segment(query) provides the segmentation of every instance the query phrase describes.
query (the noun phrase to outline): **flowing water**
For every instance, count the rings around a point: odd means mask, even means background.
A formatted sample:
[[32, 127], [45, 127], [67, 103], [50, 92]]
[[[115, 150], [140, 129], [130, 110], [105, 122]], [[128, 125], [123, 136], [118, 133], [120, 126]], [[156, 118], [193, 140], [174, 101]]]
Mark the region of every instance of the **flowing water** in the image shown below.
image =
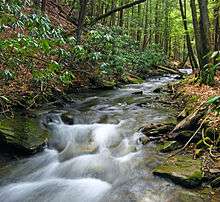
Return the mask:
[[[171, 118], [174, 114], [171, 110], [161, 106], [158, 100], [158, 96], [163, 96], [153, 93], [153, 90], [159, 86], [171, 81], [173, 77], [162, 77], [148, 80], [144, 83], [139, 85], [128, 85], [122, 88], [114, 90], [98, 91], [93, 91], [72, 96], [73, 101], [64, 107], [43, 116], [41, 121], [46, 125], [51, 134], [49, 142], [49, 147], [43, 152], [29, 158], [9, 163], [6, 168], [8, 172], [1, 178], [0, 187], [0, 201], [3, 202], [39, 202], [49, 201], [58, 202], [114, 202], [124, 202], [135, 201], [144, 202], [185, 201], [179, 199], [181, 194], [187, 194], [188, 198], [193, 199], [194, 194], [179, 187], [165, 180], [159, 178], [152, 175], [152, 169], [164, 160], [165, 156], [156, 152], [155, 146], [152, 142], [146, 146], [142, 146], [139, 140], [141, 134], [137, 132], [139, 127], [146, 123], [154, 123]], [[73, 125], [64, 124], [60, 118], [60, 114], [66, 112], [69, 119], [72, 117]]]

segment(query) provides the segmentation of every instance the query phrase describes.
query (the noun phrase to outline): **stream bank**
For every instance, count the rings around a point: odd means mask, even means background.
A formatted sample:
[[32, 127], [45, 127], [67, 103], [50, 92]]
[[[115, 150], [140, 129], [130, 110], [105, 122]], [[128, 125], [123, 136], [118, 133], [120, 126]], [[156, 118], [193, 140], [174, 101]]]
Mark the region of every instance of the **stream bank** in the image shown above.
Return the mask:
[[[140, 129], [146, 136], [149, 142], [154, 141], [157, 145], [158, 152], [168, 154], [167, 159], [153, 170], [153, 174], [163, 177], [172, 181], [175, 183], [188, 188], [198, 188], [207, 189], [204, 187], [212, 187], [211, 192], [219, 194], [220, 178], [220, 141], [219, 119], [218, 114], [215, 113], [215, 107], [219, 104], [218, 99], [219, 91], [214, 89], [217, 87], [198, 86], [189, 82], [189, 77], [187, 80], [176, 83], [170, 84], [164, 88], [158, 89], [155, 92], [160, 92], [165, 91], [170, 93], [170, 102], [180, 107], [180, 112], [176, 119], [176, 122], [167, 122], [156, 124], [147, 124]], [[208, 99], [211, 96], [215, 97], [212, 99], [217, 102], [211, 105]]]
[[131, 84], [118, 89], [101, 91], [91, 91], [72, 95], [72, 101], [61, 107], [53, 106], [43, 108], [37, 113], [41, 116], [40, 121], [42, 125], [46, 127], [50, 134], [49, 138], [48, 147], [43, 151], [27, 158], [17, 160], [5, 163], [1, 168], [0, 197], [0, 201], [39, 201], [58, 200], [67, 201], [72, 200], [81, 202], [82, 201], [107, 201], [111, 202], [116, 201], [136, 201], [140, 202], [145, 201], [170, 201], [174, 202], [181, 201], [210, 201], [209, 196], [198, 193], [198, 190], [188, 190], [156, 176], [152, 175], [153, 170], [164, 162], [167, 158], [166, 154], [157, 153], [157, 146], [152, 143], [146, 145], [142, 145], [142, 140], [146, 140], [142, 134], [136, 131], [145, 123], [157, 124], [167, 120], [171, 121], [175, 119], [177, 112], [161, 102], [168, 94], [152, 92], [158, 87], [176, 79], [169, 76], [165, 77], [158, 77], [149, 79], [142, 84]]

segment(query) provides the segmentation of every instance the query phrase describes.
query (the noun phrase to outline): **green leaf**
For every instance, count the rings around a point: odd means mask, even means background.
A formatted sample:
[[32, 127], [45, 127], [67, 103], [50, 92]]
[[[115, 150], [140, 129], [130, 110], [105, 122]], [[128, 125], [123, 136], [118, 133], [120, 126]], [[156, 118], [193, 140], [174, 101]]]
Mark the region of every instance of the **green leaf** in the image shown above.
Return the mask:
[[212, 104], [216, 105], [217, 104], [218, 104], [220, 100], [220, 96], [215, 96], [213, 97], [208, 99], [207, 103], [211, 105]]

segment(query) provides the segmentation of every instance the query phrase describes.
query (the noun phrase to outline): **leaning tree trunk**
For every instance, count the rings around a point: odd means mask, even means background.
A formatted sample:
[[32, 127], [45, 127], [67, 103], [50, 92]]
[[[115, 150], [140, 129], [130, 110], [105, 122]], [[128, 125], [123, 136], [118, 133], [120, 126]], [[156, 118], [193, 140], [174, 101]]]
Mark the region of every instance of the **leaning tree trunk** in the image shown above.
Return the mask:
[[195, 41], [196, 48], [199, 64], [200, 67], [202, 64], [202, 55], [201, 48], [200, 33], [199, 25], [198, 23], [197, 12], [195, 0], [190, 0], [190, 4], [192, 16], [193, 24], [194, 31]]
[[195, 57], [191, 43], [191, 41], [188, 28], [186, 16], [185, 14], [183, 5], [182, 0], [179, 0], [179, 4], [182, 18], [185, 32], [186, 34], [186, 39], [187, 47], [189, 55], [190, 62], [192, 67], [193, 72], [195, 72], [196, 69], [198, 69], [198, 65]]
[[199, 21], [200, 27], [200, 33], [201, 51], [201, 56], [202, 54], [201, 62], [201, 66], [200, 77], [201, 83], [208, 84], [210, 84], [208, 77], [209, 76], [206, 70], [207, 70], [209, 62], [209, 58], [208, 54], [210, 50], [209, 45], [209, 26], [208, 7], [208, 0], [198, 0], [199, 5], [200, 17], [200, 23]]

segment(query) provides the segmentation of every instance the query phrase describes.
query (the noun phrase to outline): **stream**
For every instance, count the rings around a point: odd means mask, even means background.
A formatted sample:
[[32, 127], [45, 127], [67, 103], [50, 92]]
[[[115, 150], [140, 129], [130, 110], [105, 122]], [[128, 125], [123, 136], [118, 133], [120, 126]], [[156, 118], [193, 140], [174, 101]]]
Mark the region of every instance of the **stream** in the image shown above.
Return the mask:
[[[148, 79], [144, 84], [128, 85], [121, 88], [113, 90], [91, 91], [72, 96], [72, 102], [68, 103], [61, 109], [55, 108], [51, 112], [43, 111], [41, 121], [50, 132], [49, 146], [42, 152], [31, 157], [20, 160], [9, 162], [7, 166], [8, 172], [1, 177], [0, 186], [0, 202], [70, 202], [131, 202], [135, 201], [140, 202], [168, 202], [191, 201], [200, 201], [195, 199], [195, 195], [193, 191], [186, 190], [168, 181], [152, 175], [153, 168], [164, 160], [166, 155], [157, 152], [155, 144], [151, 143], [143, 146], [140, 141], [141, 134], [136, 131], [145, 123], [157, 123], [175, 116], [175, 111], [162, 106], [158, 100], [161, 95], [152, 91], [158, 87], [174, 80], [174, 77], [167, 76]], [[72, 125], [63, 123], [60, 115], [64, 113], [73, 121]]]

